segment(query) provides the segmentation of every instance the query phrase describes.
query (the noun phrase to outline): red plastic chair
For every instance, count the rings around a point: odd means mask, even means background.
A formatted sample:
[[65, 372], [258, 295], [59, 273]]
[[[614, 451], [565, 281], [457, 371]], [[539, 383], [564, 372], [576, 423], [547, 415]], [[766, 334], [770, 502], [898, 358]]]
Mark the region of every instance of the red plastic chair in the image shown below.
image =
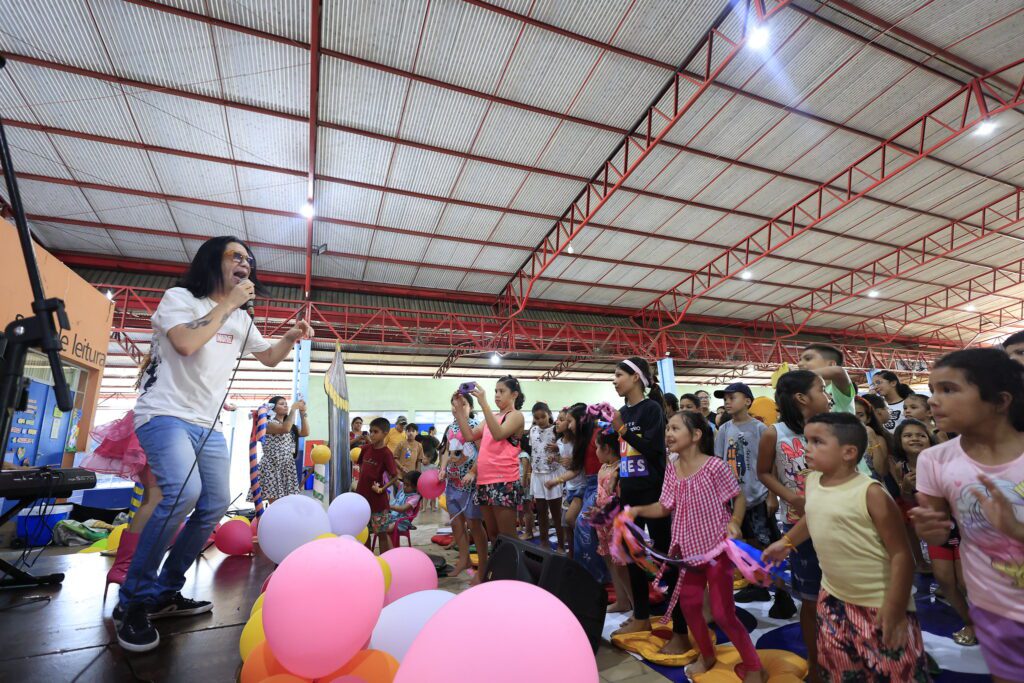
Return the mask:
[[[390, 535], [391, 544], [393, 548], [400, 546], [400, 540], [402, 537], [406, 538], [408, 547], [412, 547], [410, 530], [399, 530], [397, 522]], [[411, 515], [406, 519], [414, 520], [419, 514], [423, 500], [421, 497], [414, 506]], [[371, 534], [368, 541], [371, 552], [375, 550], [377, 542], [377, 534]]]

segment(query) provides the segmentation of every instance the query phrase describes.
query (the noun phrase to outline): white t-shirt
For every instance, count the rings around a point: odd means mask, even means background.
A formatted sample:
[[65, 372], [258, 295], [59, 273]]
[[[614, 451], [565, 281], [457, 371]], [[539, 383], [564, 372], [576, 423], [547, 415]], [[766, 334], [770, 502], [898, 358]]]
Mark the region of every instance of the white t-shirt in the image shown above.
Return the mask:
[[272, 346], [262, 336], [250, 319], [243, 309], [235, 310], [210, 341], [190, 356], [181, 356], [167, 338], [168, 331], [179, 325], [205, 317], [217, 304], [208, 298], [197, 299], [187, 289], [176, 287], [166, 291], [151, 321], [153, 331], [150, 364], [145, 371], [134, 413], [136, 429], [158, 415], [172, 416], [207, 428], [219, 422], [219, 409], [248, 329], [248, 339], [242, 355], [264, 351]]
[[884, 426], [888, 431], [892, 432], [905, 420], [904, 401], [901, 400], [897, 403], [887, 403], [890, 414], [890, 419], [886, 422]]

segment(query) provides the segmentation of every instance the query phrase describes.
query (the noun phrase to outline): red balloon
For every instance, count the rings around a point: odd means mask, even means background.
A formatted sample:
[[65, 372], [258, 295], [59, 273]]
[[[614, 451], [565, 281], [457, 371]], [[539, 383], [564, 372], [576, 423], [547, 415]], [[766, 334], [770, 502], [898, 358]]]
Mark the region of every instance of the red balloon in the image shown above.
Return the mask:
[[271, 573], [271, 574], [267, 576], [263, 584], [262, 585], [260, 593], [265, 593], [272, 577], [273, 573]]
[[257, 536], [259, 521], [261, 517], [257, 515], [252, 521], [250, 525], [253, 539], [256, 540]]
[[417, 489], [423, 498], [429, 499], [433, 499], [437, 498], [445, 492], [445, 481], [440, 479], [436, 469], [427, 469], [421, 473], [417, 483]]
[[215, 533], [215, 544], [218, 549], [228, 555], [246, 555], [253, 551], [252, 533], [247, 522], [240, 520], [230, 520], [222, 525]]

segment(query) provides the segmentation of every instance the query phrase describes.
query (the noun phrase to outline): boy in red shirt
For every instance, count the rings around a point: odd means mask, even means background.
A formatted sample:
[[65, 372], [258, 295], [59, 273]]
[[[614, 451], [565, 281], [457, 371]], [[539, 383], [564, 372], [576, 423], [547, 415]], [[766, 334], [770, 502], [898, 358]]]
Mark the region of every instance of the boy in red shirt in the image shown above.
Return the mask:
[[365, 498], [370, 505], [371, 513], [368, 529], [370, 534], [377, 534], [381, 554], [391, 548], [387, 529], [389, 518], [389, 502], [384, 477], [386, 473], [392, 481], [397, 476], [397, 469], [392, 452], [385, 445], [391, 423], [385, 418], [376, 418], [370, 423], [369, 438], [370, 443], [362, 447], [356, 463], [360, 466], [360, 477], [355, 491]]

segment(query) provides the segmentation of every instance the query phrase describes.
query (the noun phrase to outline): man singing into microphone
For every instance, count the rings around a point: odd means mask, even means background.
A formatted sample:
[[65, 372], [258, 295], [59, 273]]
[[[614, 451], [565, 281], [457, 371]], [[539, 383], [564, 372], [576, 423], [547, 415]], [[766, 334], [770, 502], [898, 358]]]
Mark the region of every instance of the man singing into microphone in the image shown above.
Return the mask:
[[[152, 319], [151, 360], [144, 371], [134, 415], [136, 433], [163, 497], [142, 531], [113, 615], [119, 644], [128, 651], [143, 652], [159, 646], [159, 634], [150, 619], [196, 615], [212, 610], [211, 602], [187, 599], [179, 593], [185, 582], [184, 573], [194, 561], [229, 505], [229, 451], [219, 427], [219, 413], [238, 357], [252, 354], [263, 364], [272, 368], [287, 357], [296, 340], [312, 337], [312, 328], [302, 320], [273, 345], [264, 339], [245, 311], [259, 286], [254, 259], [245, 243], [232, 237], [216, 237], [201, 245], [179, 285], [166, 291]], [[163, 554], [177, 533], [174, 545], [157, 577]], [[182, 521], [190, 511], [190, 519], [178, 535]]]

